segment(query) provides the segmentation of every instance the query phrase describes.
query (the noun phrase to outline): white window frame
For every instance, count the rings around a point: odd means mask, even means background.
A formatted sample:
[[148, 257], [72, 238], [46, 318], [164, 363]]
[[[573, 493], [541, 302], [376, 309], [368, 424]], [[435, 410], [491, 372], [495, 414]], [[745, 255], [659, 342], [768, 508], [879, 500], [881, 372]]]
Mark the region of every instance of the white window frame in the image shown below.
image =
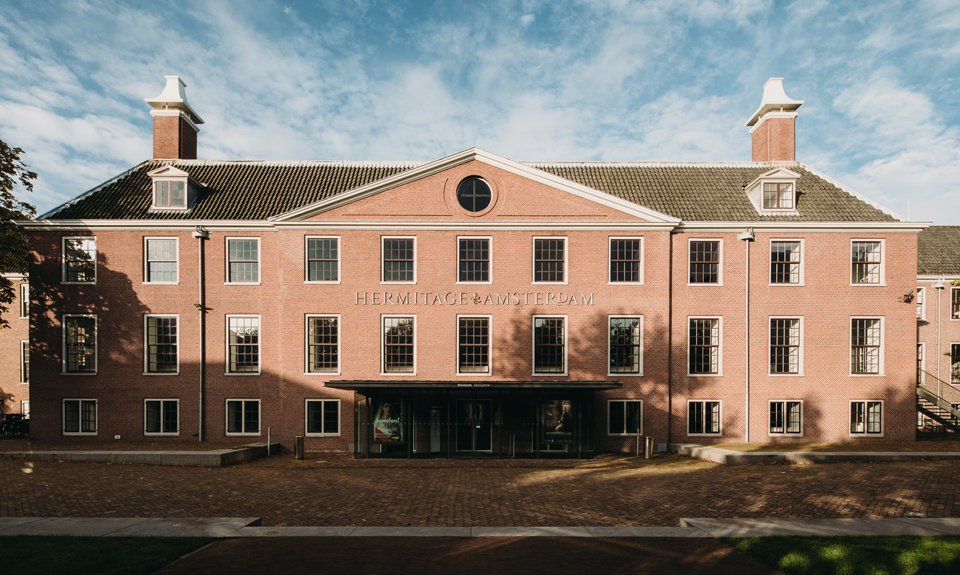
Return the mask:
[[[848, 363], [848, 369], [850, 377], [881, 377], [885, 376], [885, 346], [886, 342], [885, 331], [885, 316], [850, 316], [848, 323], [848, 347], [847, 351]], [[851, 361], [853, 348], [853, 322], [858, 319], [880, 319], [879, 369], [877, 373], [854, 373], [852, 370], [853, 366]]]
[[[417, 370], [417, 361], [418, 349], [417, 340], [418, 336], [417, 321], [417, 316], [414, 314], [381, 314], [379, 322], [380, 336], [380, 354], [379, 358], [380, 374], [382, 376], [407, 377], [416, 376]], [[386, 359], [385, 354], [385, 320], [389, 318], [412, 318], [413, 322], [413, 362], [412, 371], [408, 372], [385, 372], [385, 366]]]
[[[178, 398], [145, 398], [143, 404], [143, 434], [146, 436], [178, 436], [180, 433], [180, 403]], [[177, 406], [177, 423], [175, 432], [151, 432], [147, 431], [147, 402], [161, 402], [160, 418], [160, 428], [163, 429], [163, 402], [175, 402]]]
[[[570, 273], [569, 266], [569, 245], [568, 236], [561, 236], [556, 235], [552, 236], [533, 236], [531, 240], [531, 284], [538, 285], [568, 285]], [[536, 244], [537, 240], [556, 240], [559, 239], [563, 241], [564, 256], [563, 265], [563, 280], [558, 282], [536, 281]]]
[[[387, 285], [412, 285], [417, 283], [418, 253], [418, 245], [417, 236], [403, 235], [389, 235], [380, 237], [380, 283]], [[413, 240], [413, 279], [410, 281], [385, 281], [385, 259], [384, 242], [391, 239]]]
[[[226, 376], [257, 376], [261, 374], [263, 367], [262, 345], [263, 339], [263, 326], [260, 314], [226, 314], [225, 319], [225, 361], [224, 363]], [[257, 344], [258, 364], [256, 372], [239, 372], [230, 371], [230, 318], [257, 318], [258, 339]]]
[[926, 342], [918, 342], [917, 346], [918, 346], [917, 354], [918, 384], [925, 382], [926, 362]]
[[960, 342], [953, 341], [948, 344], [948, 353], [947, 353], [949, 369], [948, 377], [946, 382], [955, 387], [960, 386], [960, 382], [955, 383], [953, 380], [953, 346], [960, 346]]
[[[304, 237], [304, 284], [333, 285], [341, 284], [342, 279], [342, 273], [341, 264], [342, 260], [341, 237], [333, 235], [308, 235]], [[337, 281], [323, 280], [309, 280], [309, 244], [310, 240], [335, 240], [337, 252]]]
[[[850, 267], [849, 271], [850, 275], [850, 286], [867, 287], [872, 287], [885, 286], [886, 258], [885, 240], [877, 238], [851, 238], [847, 259]], [[878, 283], [860, 283], [854, 282], [853, 271], [853, 247], [855, 243], [868, 243], [879, 242], [880, 246], [880, 258]]]
[[[766, 214], [791, 214], [797, 212], [797, 201], [798, 197], [797, 190], [797, 180], [789, 178], [774, 178], [772, 179], [761, 179], [759, 189], [760, 193], [759, 200], [759, 205], [761, 213]], [[787, 183], [792, 185], [792, 208], [768, 208], [764, 206], [765, 188], [765, 184], [783, 184]]]
[[[805, 348], [804, 344], [805, 336], [804, 316], [799, 316], [787, 315], [769, 316], [767, 324], [767, 361], [768, 375], [772, 377], [802, 377], [804, 374], [804, 362]], [[798, 369], [797, 373], [775, 373], [771, 371], [770, 361], [770, 355], [773, 345], [770, 330], [770, 325], [773, 320], [799, 320], [799, 324]]]
[[[341, 314], [305, 314], [304, 319], [304, 376], [328, 376], [341, 374], [342, 365], [341, 324]], [[332, 318], [336, 319], [337, 327], [336, 335], [337, 339], [337, 366], [336, 370], [324, 371], [310, 371], [309, 341], [309, 324], [311, 318]]]
[[[607, 338], [607, 375], [613, 377], [642, 377], [644, 374], [644, 316], [641, 314], [616, 314], [614, 315], [607, 315], [607, 322], [606, 326]], [[612, 372], [610, 368], [611, 352], [612, 344], [610, 330], [610, 322], [614, 319], [638, 319], [639, 337], [639, 373]]]
[[[260, 236], [228, 236], [224, 238], [225, 253], [224, 251], [225, 275], [224, 285], [261, 285], [262, 281], [262, 244]], [[255, 240], [257, 247], [257, 275], [258, 281], [254, 282], [230, 281], [230, 242], [233, 240]]]
[[[180, 351], [181, 331], [181, 325], [178, 314], [145, 314], [143, 324], [143, 375], [148, 376], [175, 376], [180, 374], [180, 361], [181, 355]], [[149, 372], [149, 353], [148, 330], [148, 325], [150, 317], [161, 318], [175, 318], [177, 328], [176, 337], [177, 369], [173, 372]]]
[[[65, 236], [61, 237], [61, 283], [68, 285], [95, 285], [97, 282], [98, 263], [97, 262], [98, 256], [96, 236], [92, 235], [87, 235], [83, 236]], [[84, 282], [72, 281], [67, 281], [67, 255], [66, 244], [68, 240], [93, 240], [93, 280]]]
[[[304, 435], [307, 437], [338, 437], [341, 435], [342, 423], [340, 399], [326, 398], [306, 398], [304, 401]], [[308, 431], [309, 411], [309, 406], [310, 402], [320, 402], [323, 404], [330, 402], [337, 404], [337, 427], [338, 431], [335, 433], [325, 433], [327, 432], [312, 433]], [[323, 429], [325, 421], [324, 420], [325, 417], [323, 409], [321, 409], [321, 429]]]
[[779, 243], [794, 242], [799, 243], [800, 260], [799, 267], [799, 279], [797, 283], [775, 283], [771, 281], [771, 275], [769, 267], [767, 272], [768, 285], [772, 287], [801, 287], [805, 285], [805, 263], [806, 257], [805, 244], [805, 240], [800, 238], [784, 238], [778, 237], [776, 238], [770, 238], [768, 245], [768, 264], [772, 269], [773, 263], [773, 243]]
[[[687, 258], [685, 270], [686, 280], [688, 286], [724, 286], [724, 243], [723, 238], [711, 237], [693, 237], [688, 239], [688, 243]], [[696, 283], [690, 281], [691, 251], [691, 242], [718, 242], [718, 281], [714, 283]]]
[[[768, 401], [767, 420], [767, 431], [768, 436], [783, 437], [803, 437], [804, 433], [804, 401], [797, 399], [772, 399]], [[772, 426], [770, 420], [770, 405], [782, 402], [784, 409], [784, 432], [775, 432], [771, 431]], [[800, 431], [795, 433], [787, 431], [788, 426], [786, 417], [787, 413], [786, 408], [788, 403], [799, 403], [800, 407]]]
[[[189, 202], [190, 188], [188, 177], [179, 176], [181, 177], [152, 177], [151, 190], [152, 198], [150, 211], [157, 210], [184, 211], [188, 209]], [[157, 184], [160, 182], [178, 182], [183, 183], [184, 187], [183, 194], [183, 205], [177, 205], [161, 206], [157, 204]]]
[[956, 286], [952, 286], [950, 290], [950, 298], [948, 302], [948, 313], [951, 321], [960, 321], [960, 314], [954, 315], [953, 310], [953, 301], [955, 292], [960, 292], [960, 287]]
[[[687, 377], [723, 377], [723, 354], [724, 350], [723, 323], [723, 316], [688, 316], [686, 323], [687, 330], [686, 343], [687, 352], [686, 361], [686, 371]], [[719, 340], [718, 347], [718, 364], [716, 373], [690, 373], [690, 357], [691, 343], [690, 320], [700, 320], [703, 319], [714, 319], [718, 320], [718, 336]]]
[[[493, 236], [457, 236], [456, 247], [456, 284], [463, 285], [489, 285], [493, 283]], [[476, 282], [478, 281], [460, 281], [459, 271], [461, 262], [459, 245], [461, 240], [486, 240], [488, 243], [488, 251], [489, 257], [488, 262], [488, 281]]]
[[29, 319], [30, 303], [30, 294], [29, 283], [25, 282], [21, 282], [19, 288], [20, 304], [19, 315], [20, 319]]
[[[179, 269], [179, 237], [175, 236], [147, 236], [143, 238], [143, 283], [151, 285], [178, 285], [180, 276]], [[176, 257], [176, 274], [177, 280], [172, 282], [160, 281], [151, 281], [150, 278], [148, 252], [148, 245], [151, 240], [174, 240], [176, 247], [175, 251]]]
[[19, 379], [21, 384], [29, 384], [29, 340], [20, 340], [20, 372]]
[[[569, 319], [567, 315], [555, 314], [538, 314], [531, 316], [531, 375], [535, 377], [564, 377], [568, 376], [569, 370]], [[536, 319], [556, 319], [558, 318], [563, 320], [564, 341], [563, 346], [564, 350], [563, 357], [563, 369], [562, 373], [557, 372], [541, 373], [536, 372], [536, 345], [535, 341]]]
[[926, 287], [922, 286], [917, 286], [915, 293], [915, 297], [917, 301], [917, 313], [918, 311], [917, 320], [920, 321], [926, 321]]
[[[608, 258], [607, 279], [608, 285], [631, 285], [633, 286], [644, 285], [645, 281], [645, 244], [643, 236], [608, 236], [607, 254]], [[638, 281], [611, 281], [612, 265], [612, 243], [617, 240], [638, 240], [640, 244], [640, 258], [638, 274]]]
[[20, 412], [24, 417], [26, 419], [30, 419], [30, 400], [20, 400]]
[[[61, 317], [61, 375], [76, 376], [89, 376], [98, 374], [99, 340], [99, 322], [97, 314], [63, 314]], [[67, 370], [68, 363], [67, 358], [67, 319], [72, 317], [92, 317], [94, 320], [94, 370], [81, 372]]]
[[[643, 435], [644, 431], [644, 402], [642, 399], [628, 398], [620, 398], [616, 399], [608, 399], [607, 404], [606, 421], [607, 419], [606, 431], [608, 437], [634, 437], [638, 435]], [[624, 416], [624, 421], [626, 426], [626, 403], [640, 403], [639, 416], [639, 428], [637, 433], [629, 433], [625, 431], [621, 433], [610, 433], [610, 418], [611, 406], [615, 403], [619, 403], [623, 404]]]
[[[494, 332], [493, 331], [493, 315], [487, 314], [458, 314], [456, 317], [456, 338], [457, 342], [455, 363], [456, 367], [456, 375], [470, 377], [478, 376], [483, 377], [490, 377], [493, 373], [493, 349], [492, 344]], [[460, 351], [460, 342], [459, 323], [461, 319], [482, 319], [487, 319], [488, 325], [487, 358], [488, 363], [486, 372], [461, 372], [459, 363]]]
[[[685, 432], [688, 437], [695, 436], [719, 437], [723, 435], [723, 404], [722, 400], [716, 399], [688, 399], [687, 404], [686, 423]], [[693, 403], [718, 403], [718, 432], [691, 433], [689, 430], [690, 428], [690, 416], [691, 412], [690, 405]]]
[[[75, 398], [71, 397], [61, 399], [61, 435], [66, 436], [97, 436], [99, 428], [99, 403], [97, 398]], [[78, 405], [78, 417], [81, 431], [69, 432], [65, 430], [66, 419], [65, 410], [65, 405], [67, 401], [76, 401], [81, 402]], [[95, 427], [94, 431], [82, 431], [82, 403], [92, 401], [95, 405]]]
[[[847, 422], [848, 434], [852, 437], [883, 437], [885, 434], [886, 415], [885, 410], [885, 401], [878, 399], [856, 399], [850, 400], [847, 412], [848, 421]], [[867, 404], [872, 403], [880, 403], [880, 433], [871, 433], [867, 431], [868, 426], [868, 422], [865, 418], [863, 432], [853, 432], [852, 429], [852, 405], [856, 403], [864, 403], [864, 415], [867, 416]]]
[[[226, 398], [224, 403], [225, 409], [224, 413], [225, 419], [225, 436], [261, 436], [263, 427], [262, 410], [262, 404], [260, 398]], [[245, 431], [239, 432], [229, 432], [229, 403], [237, 401], [242, 402], [245, 410], [246, 403], [251, 402], [255, 402], [257, 406], [258, 418], [258, 430], [255, 432], [249, 432]], [[245, 418], [242, 418], [242, 420], [245, 430]]]

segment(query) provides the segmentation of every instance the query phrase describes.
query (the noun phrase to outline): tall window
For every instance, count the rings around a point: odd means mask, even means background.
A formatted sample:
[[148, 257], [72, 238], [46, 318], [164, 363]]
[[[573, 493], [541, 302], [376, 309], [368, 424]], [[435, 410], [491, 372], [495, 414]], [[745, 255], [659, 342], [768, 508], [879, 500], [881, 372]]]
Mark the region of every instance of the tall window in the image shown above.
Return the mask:
[[851, 374], [881, 374], [882, 322], [881, 318], [852, 318], [851, 323]]
[[145, 283], [178, 283], [178, 238], [145, 238], [145, 270]]
[[802, 431], [802, 402], [798, 401], [770, 401], [769, 434], [774, 435], [784, 434], [787, 435], [799, 435]]
[[851, 404], [851, 426], [850, 433], [857, 435], [879, 435], [883, 433], [883, 401], [853, 401]]
[[562, 283], [566, 281], [565, 269], [566, 259], [566, 238], [560, 237], [552, 237], [550, 238], [534, 238], [534, 283]]
[[951, 287], [951, 319], [960, 319], [960, 287]]
[[258, 435], [260, 432], [260, 401], [253, 399], [228, 399], [226, 402], [226, 433], [229, 435]]
[[20, 318], [29, 318], [30, 302], [30, 292], [28, 283], [21, 283], [19, 292], [20, 294]]
[[154, 180], [154, 201], [153, 208], [185, 208], [187, 203], [186, 190], [186, 181], [182, 180]]
[[642, 283], [642, 238], [610, 238], [609, 245], [610, 250], [609, 259], [609, 282], [614, 283]]
[[763, 185], [763, 210], [789, 210], [794, 208], [794, 188], [793, 183], [785, 182], [765, 182]]
[[20, 368], [20, 383], [27, 384], [30, 380], [30, 372], [29, 359], [30, 353], [28, 340], [20, 340], [20, 353], [21, 357]]
[[688, 434], [693, 435], [716, 435], [720, 434], [720, 401], [688, 401]]
[[610, 400], [608, 403], [608, 435], [636, 435], [642, 433], [642, 401], [638, 400]]
[[307, 373], [335, 373], [339, 371], [339, 318], [335, 316], [307, 316]]
[[260, 238], [227, 238], [227, 251], [228, 283], [258, 283], [260, 279], [260, 262], [259, 258]]
[[95, 373], [97, 368], [97, 317], [90, 315], [63, 315], [63, 369], [65, 373]]
[[256, 316], [227, 316], [228, 366], [227, 373], [260, 373], [260, 318]]
[[485, 374], [490, 373], [490, 317], [459, 317], [458, 322], [458, 373], [465, 374]]
[[415, 239], [411, 237], [383, 237], [382, 242], [382, 282], [395, 283], [412, 283], [416, 282], [415, 267]]
[[633, 374], [638, 375], [642, 373], [642, 319], [639, 315], [634, 317], [609, 317], [609, 324], [608, 352], [609, 360], [609, 374]]
[[339, 435], [340, 431], [339, 424], [339, 400], [334, 399], [320, 400], [312, 400], [308, 399], [305, 403], [305, 407], [306, 419], [305, 423], [306, 435], [311, 436], [322, 436]]
[[63, 434], [97, 434], [97, 400], [93, 399], [63, 399]]
[[953, 343], [955, 344], [951, 344], [951, 384], [960, 385], [960, 344]]
[[179, 425], [178, 421], [179, 403], [178, 399], [147, 399], [144, 403], [144, 433], [148, 435], [175, 435], [179, 433]]
[[797, 285], [802, 283], [801, 264], [801, 242], [797, 240], [779, 240], [771, 242], [770, 284]]
[[96, 282], [96, 238], [92, 236], [82, 237], [63, 237], [63, 262], [62, 279], [63, 283], [72, 283], [91, 284]]
[[534, 374], [566, 374], [566, 352], [565, 317], [534, 317]]
[[147, 315], [145, 319], [145, 348], [146, 354], [145, 369], [146, 373], [156, 374], [165, 373], [177, 373], [179, 368], [178, 359], [178, 316]]
[[689, 318], [688, 330], [689, 374], [694, 375], [708, 375], [719, 374], [720, 368], [720, 318]]
[[385, 316], [382, 318], [383, 324], [383, 348], [382, 373], [415, 373], [415, 318], [411, 316]]
[[690, 240], [689, 245], [689, 284], [720, 284], [720, 240]]
[[882, 275], [882, 241], [852, 241], [852, 284], [881, 284], [883, 280]]
[[800, 352], [801, 346], [801, 318], [770, 318], [770, 353], [769, 358], [771, 374], [800, 374], [801, 356]]
[[921, 342], [917, 344], [917, 378], [918, 384], [924, 383], [925, 379], [925, 344]]
[[925, 309], [925, 299], [926, 290], [922, 287], [918, 287], [916, 290], [916, 299], [917, 315], [917, 319], [924, 320], [926, 319]]
[[339, 238], [335, 237], [306, 237], [307, 282], [327, 282], [334, 283], [339, 281]]
[[490, 283], [490, 238], [458, 238], [458, 282], [465, 283]]

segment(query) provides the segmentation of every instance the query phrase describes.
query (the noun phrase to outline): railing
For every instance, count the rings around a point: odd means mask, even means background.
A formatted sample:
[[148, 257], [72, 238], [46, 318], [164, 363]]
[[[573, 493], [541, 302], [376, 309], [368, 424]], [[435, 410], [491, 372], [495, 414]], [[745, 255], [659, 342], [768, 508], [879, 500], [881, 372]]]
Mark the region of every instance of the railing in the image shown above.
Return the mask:
[[921, 371], [917, 389], [917, 396], [940, 409], [940, 414], [920, 406], [917, 407], [921, 412], [956, 431], [960, 431], [960, 409], [953, 407], [960, 404], [960, 390], [950, 384], [939, 379], [929, 372]]

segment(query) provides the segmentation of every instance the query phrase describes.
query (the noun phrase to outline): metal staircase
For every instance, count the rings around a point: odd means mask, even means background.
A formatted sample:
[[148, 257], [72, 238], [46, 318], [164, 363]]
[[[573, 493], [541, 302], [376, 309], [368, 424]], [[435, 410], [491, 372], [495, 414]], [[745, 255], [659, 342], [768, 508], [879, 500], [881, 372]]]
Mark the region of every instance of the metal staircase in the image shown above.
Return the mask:
[[918, 427], [922, 431], [960, 432], [960, 390], [925, 371], [920, 371], [917, 388], [917, 411], [925, 417], [918, 418]]

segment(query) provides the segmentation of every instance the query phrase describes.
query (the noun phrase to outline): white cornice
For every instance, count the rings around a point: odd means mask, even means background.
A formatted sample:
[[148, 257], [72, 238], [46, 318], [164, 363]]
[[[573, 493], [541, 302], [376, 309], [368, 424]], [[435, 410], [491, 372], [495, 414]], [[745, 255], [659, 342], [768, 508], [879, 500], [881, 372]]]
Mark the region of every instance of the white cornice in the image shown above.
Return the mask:
[[740, 231], [746, 228], [750, 228], [758, 232], [802, 232], [806, 231], [839, 232], [855, 230], [859, 232], [866, 231], [889, 232], [918, 232], [928, 227], [930, 223], [922, 222], [811, 222], [786, 221], [780, 222], [758, 221], [756, 222], [683, 222], [676, 228], [678, 232], [684, 232], [688, 230], [726, 232]]

